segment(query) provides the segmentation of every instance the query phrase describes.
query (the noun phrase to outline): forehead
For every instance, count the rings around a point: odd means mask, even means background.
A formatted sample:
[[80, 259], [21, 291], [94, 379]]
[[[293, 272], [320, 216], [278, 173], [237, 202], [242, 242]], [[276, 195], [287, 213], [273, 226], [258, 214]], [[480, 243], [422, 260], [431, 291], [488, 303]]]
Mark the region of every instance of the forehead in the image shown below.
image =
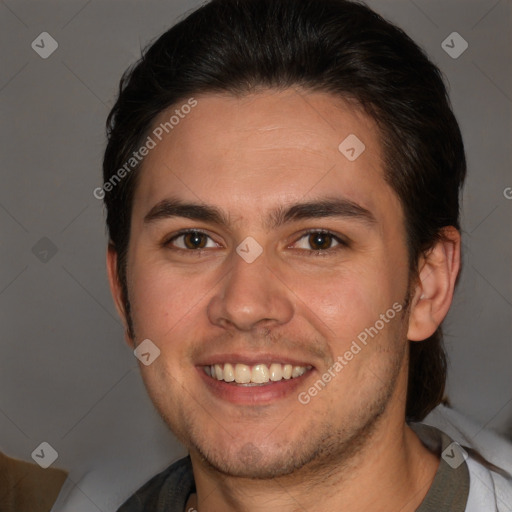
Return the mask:
[[[374, 121], [355, 105], [329, 94], [289, 89], [284, 91], [266, 90], [240, 97], [224, 94], [210, 94], [195, 96], [197, 105], [186, 114], [182, 112], [178, 122], [161, 139], [145, 158], [140, 173], [134, 206], [134, 215], [144, 216], [154, 204], [170, 196], [212, 204], [229, 209], [232, 214], [262, 213], [268, 207], [301, 199], [332, 195], [337, 192], [371, 210], [384, 205], [383, 196], [396, 207], [396, 198], [384, 179], [379, 132]], [[187, 100], [162, 112], [154, 121], [153, 130], [169, 119]]]

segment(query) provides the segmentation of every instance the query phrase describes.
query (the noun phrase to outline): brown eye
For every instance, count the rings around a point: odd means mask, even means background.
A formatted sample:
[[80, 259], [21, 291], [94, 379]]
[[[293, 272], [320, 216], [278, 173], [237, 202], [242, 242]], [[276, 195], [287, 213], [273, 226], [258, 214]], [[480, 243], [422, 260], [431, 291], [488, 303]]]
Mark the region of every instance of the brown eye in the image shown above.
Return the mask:
[[188, 230], [174, 236], [163, 244], [167, 247], [193, 251], [196, 250], [200, 250], [206, 248], [211, 248], [218, 247], [216, 243], [207, 234], [200, 231], [192, 230]]
[[333, 241], [333, 236], [328, 233], [317, 232], [309, 234], [308, 241], [311, 247], [315, 250], [324, 250], [329, 249]]
[[317, 230], [307, 232], [295, 243], [295, 247], [305, 251], [305, 253], [318, 254], [322, 252], [329, 253], [337, 249], [341, 249], [349, 245], [342, 239], [329, 231]]
[[206, 237], [203, 233], [197, 232], [191, 232], [183, 235], [184, 239], [185, 246], [189, 249], [203, 249], [206, 245]]

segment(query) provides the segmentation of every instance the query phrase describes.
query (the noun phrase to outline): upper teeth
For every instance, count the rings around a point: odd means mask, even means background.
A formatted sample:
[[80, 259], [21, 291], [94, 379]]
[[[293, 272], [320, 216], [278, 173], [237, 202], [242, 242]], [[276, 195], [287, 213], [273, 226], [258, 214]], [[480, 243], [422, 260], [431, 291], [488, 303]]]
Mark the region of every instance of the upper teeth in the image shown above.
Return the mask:
[[211, 377], [228, 382], [235, 382], [241, 384], [245, 384], [254, 383], [259, 384], [266, 383], [270, 381], [279, 381], [283, 379], [297, 378], [313, 367], [309, 366], [295, 366], [288, 364], [272, 363], [269, 367], [265, 364], [257, 364], [252, 367], [244, 364], [234, 364], [226, 363], [222, 365], [218, 364], [204, 367], [204, 371]]

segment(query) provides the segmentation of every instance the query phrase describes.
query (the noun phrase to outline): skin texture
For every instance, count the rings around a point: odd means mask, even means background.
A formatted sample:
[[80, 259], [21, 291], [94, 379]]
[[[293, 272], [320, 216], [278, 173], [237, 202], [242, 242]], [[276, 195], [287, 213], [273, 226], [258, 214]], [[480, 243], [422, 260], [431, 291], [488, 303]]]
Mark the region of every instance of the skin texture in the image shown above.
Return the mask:
[[[396, 195], [384, 179], [380, 135], [373, 120], [354, 105], [328, 94], [289, 89], [283, 91], [263, 90], [241, 97], [216, 94], [196, 96], [198, 104], [145, 158], [135, 194], [127, 266], [128, 285], [135, 339], [126, 338], [132, 347], [149, 337], [162, 352], [152, 365], [140, 367], [149, 394], [165, 422], [190, 451], [198, 493], [188, 503], [202, 512], [328, 510], [414, 511], [422, 501], [434, 477], [439, 459], [425, 448], [405, 422], [408, 340], [423, 340], [433, 333], [448, 312], [459, 267], [460, 235], [454, 228], [446, 228], [445, 237], [419, 263], [419, 279], [409, 280], [403, 211]], [[291, 357], [314, 367], [294, 394], [265, 403], [234, 404], [213, 394], [199, 374], [196, 366], [221, 353], [260, 354], [264, 352]], [[280, 206], [334, 197], [348, 199], [370, 211], [376, 221], [370, 223], [354, 217], [308, 218], [272, 227], [266, 221], [270, 211]], [[385, 325], [306, 406], [298, 401], [297, 394], [307, 390], [349, 349], [353, 340], [395, 304], [403, 305], [410, 291], [410, 304]], [[158, 202], [170, 198], [215, 206], [225, 212], [228, 226], [178, 217], [143, 220]], [[116, 269], [116, 252], [111, 246], [107, 259], [112, 290], [120, 315], [126, 320]], [[205, 250], [186, 249], [184, 237], [169, 241], [181, 228], [204, 230]], [[357, 160], [349, 161], [337, 148], [349, 134], [355, 134], [366, 146]], [[250, 264], [237, 254], [236, 247], [250, 235], [264, 251]], [[322, 239], [328, 250], [319, 251], [305, 230], [329, 230], [348, 244]], [[155, 126], [169, 117], [172, 108], [155, 120]]]

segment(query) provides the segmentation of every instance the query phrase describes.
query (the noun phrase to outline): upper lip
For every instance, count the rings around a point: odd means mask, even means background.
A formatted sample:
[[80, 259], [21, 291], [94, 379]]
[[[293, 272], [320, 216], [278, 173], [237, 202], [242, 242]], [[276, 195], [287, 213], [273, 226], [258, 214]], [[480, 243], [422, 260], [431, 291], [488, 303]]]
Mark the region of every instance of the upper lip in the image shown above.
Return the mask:
[[288, 364], [295, 366], [314, 366], [310, 363], [303, 359], [302, 360], [284, 355], [265, 353], [258, 354], [238, 353], [226, 353], [224, 354], [217, 354], [202, 358], [202, 361], [197, 364], [197, 366], [207, 366], [226, 363], [235, 364], [239, 363], [251, 366], [258, 364], [265, 364], [268, 366], [273, 363]]

